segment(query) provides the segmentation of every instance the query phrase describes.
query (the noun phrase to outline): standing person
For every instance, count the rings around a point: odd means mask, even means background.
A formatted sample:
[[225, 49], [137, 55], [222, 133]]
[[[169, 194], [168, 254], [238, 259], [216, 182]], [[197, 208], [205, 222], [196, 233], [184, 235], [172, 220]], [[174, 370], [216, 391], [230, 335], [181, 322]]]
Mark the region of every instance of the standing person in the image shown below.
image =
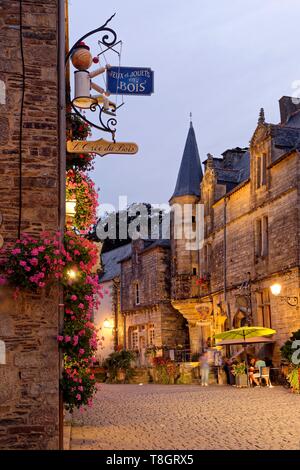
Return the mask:
[[233, 385], [234, 381], [232, 378], [233, 377], [234, 377], [231, 372], [232, 362], [229, 358], [225, 358], [224, 363], [223, 369], [224, 369], [226, 376], [228, 386], [229, 385]]
[[200, 362], [201, 380], [201, 385], [204, 386], [208, 386], [209, 372], [209, 371], [208, 353], [204, 352], [200, 358]]

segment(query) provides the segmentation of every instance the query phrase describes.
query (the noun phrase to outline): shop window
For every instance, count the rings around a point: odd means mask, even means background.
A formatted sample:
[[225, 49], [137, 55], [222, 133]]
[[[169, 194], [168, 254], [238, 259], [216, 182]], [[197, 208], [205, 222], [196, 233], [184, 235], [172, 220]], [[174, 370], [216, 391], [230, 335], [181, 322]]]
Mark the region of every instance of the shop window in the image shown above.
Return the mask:
[[154, 345], [154, 341], [155, 335], [154, 325], [152, 323], [150, 326], [149, 324], [148, 335], [148, 339], [149, 345]]
[[139, 347], [138, 341], [139, 337], [138, 333], [138, 329], [136, 328], [132, 330], [131, 337], [131, 349], [134, 350], [138, 350], [138, 345]]
[[257, 324], [258, 326], [262, 326], [267, 328], [271, 328], [271, 313], [270, 300], [269, 289], [267, 288], [262, 290], [262, 291], [257, 293]]

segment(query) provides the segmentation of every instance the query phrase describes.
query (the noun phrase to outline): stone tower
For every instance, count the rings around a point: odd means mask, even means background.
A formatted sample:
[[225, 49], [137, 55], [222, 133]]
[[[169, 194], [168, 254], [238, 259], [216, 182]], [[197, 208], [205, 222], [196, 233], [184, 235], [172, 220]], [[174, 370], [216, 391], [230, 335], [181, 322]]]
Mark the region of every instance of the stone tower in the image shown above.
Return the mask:
[[[172, 273], [178, 275], [188, 275], [197, 276], [199, 273], [199, 251], [192, 247], [196, 240], [195, 234], [196, 230], [196, 205], [200, 200], [200, 187], [203, 176], [196, 138], [193, 126], [191, 121], [186, 141], [178, 176], [174, 192], [170, 200], [170, 204], [172, 209], [171, 230]], [[180, 218], [180, 213], [182, 216], [182, 221]]]
[[[192, 353], [196, 353], [203, 349], [201, 342], [203, 337], [201, 319], [198, 310], [199, 305], [200, 287], [198, 282], [200, 271], [199, 230], [202, 224], [199, 216], [201, 185], [203, 174], [194, 129], [191, 121], [187, 137], [176, 185], [170, 204], [172, 209], [171, 218], [171, 251], [172, 289], [171, 293], [172, 301], [172, 306], [180, 312], [188, 322], [189, 332], [190, 346]], [[179, 219], [180, 214], [185, 214], [184, 220]]]

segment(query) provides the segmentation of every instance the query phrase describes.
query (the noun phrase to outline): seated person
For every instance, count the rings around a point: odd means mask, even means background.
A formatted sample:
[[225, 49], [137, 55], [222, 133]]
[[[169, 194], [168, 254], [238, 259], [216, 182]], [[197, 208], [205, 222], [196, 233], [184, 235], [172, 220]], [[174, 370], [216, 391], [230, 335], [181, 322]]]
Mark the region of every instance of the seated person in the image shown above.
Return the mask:
[[[262, 368], [265, 368], [266, 366], [266, 364], [264, 360], [258, 359], [255, 363], [255, 369], [256, 367], [259, 371], [259, 376], [261, 376]], [[267, 386], [271, 388], [273, 387], [270, 380], [269, 376], [264, 376], [263, 378], [265, 379]]]
[[256, 373], [255, 372], [256, 359], [254, 358], [253, 357], [250, 361], [249, 373], [249, 377], [250, 385], [253, 386], [254, 382], [259, 388], [260, 384], [259, 381], [257, 379], [258, 374]]

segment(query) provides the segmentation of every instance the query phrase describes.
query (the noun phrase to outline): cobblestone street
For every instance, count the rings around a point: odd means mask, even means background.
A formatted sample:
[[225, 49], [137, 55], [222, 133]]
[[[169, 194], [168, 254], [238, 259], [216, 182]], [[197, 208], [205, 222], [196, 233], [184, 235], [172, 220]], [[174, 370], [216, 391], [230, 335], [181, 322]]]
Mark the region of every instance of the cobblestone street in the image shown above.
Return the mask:
[[300, 449], [300, 397], [280, 387], [251, 389], [237, 389], [233, 387], [212, 386], [207, 388], [191, 385], [166, 386], [158, 385], [110, 385], [104, 384], [98, 392], [93, 408], [83, 414], [74, 413], [71, 435], [71, 449], [117, 450], [128, 449], [237, 449]]

